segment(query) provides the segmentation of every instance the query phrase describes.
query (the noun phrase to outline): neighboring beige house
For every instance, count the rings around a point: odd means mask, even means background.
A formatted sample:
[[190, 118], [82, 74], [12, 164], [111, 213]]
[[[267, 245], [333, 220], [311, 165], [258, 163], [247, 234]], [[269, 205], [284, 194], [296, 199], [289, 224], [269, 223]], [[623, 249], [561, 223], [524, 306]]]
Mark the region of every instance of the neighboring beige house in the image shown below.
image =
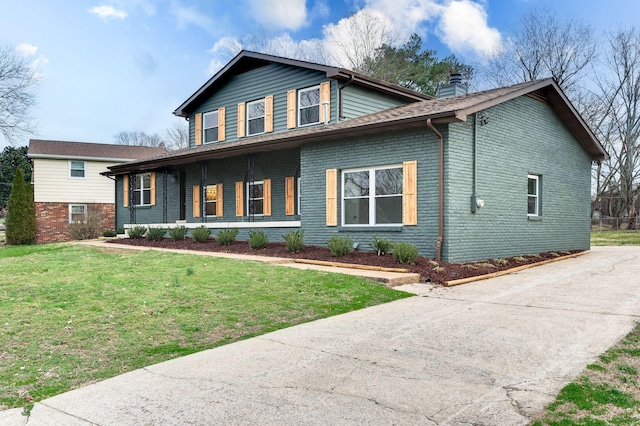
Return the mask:
[[166, 152], [165, 148], [132, 146], [92, 143], [41, 140], [32, 139], [29, 143], [28, 155], [33, 165], [32, 181], [34, 188], [37, 234], [37, 243], [45, 243], [70, 240], [69, 224], [87, 216], [90, 211], [99, 213], [102, 219], [102, 228], [114, 230], [115, 226], [115, 185], [113, 180], [101, 175], [108, 167], [134, 160], [148, 159]]

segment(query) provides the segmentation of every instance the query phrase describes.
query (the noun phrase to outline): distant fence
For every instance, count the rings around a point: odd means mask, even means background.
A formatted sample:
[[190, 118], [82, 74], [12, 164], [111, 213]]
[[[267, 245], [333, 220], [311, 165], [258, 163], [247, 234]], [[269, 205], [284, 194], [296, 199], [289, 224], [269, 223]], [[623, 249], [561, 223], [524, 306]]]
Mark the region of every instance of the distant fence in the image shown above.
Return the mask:
[[629, 217], [615, 218], [617, 217], [602, 217], [598, 218], [592, 218], [591, 221], [592, 230], [596, 231], [619, 230], [637, 230], [638, 226], [637, 222], [633, 219], [630, 224]]

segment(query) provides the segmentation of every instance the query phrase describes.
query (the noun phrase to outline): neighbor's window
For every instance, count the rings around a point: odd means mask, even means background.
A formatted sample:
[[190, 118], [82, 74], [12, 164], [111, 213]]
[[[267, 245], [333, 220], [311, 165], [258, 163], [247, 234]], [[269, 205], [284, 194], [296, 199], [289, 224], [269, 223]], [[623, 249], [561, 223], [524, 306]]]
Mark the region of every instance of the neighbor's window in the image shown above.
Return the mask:
[[320, 122], [320, 86], [299, 90], [298, 95], [298, 122], [300, 126], [311, 124], [315, 124]]
[[87, 205], [81, 205], [69, 204], [69, 223], [73, 223], [82, 222], [86, 219], [87, 213]]
[[247, 210], [249, 215], [264, 215], [264, 181], [256, 181], [252, 184], [247, 181]]
[[151, 205], [151, 173], [143, 173], [135, 176], [134, 197], [134, 204], [140, 206]]
[[540, 216], [540, 176], [534, 175], [528, 175], [528, 190], [527, 194], [528, 198], [528, 216]]
[[401, 166], [388, 166], [377, 168], [347, 170], [342, 172], [343, 192], [343, 225], [402, 225], [403, 170]]
[[265, 131], [265, 101], [266, 100], [262, 99], [257, 101], [251, 102], [247, 104], [247, 134], [252, 135], [266, 132]]
[[204, 123], [203, 128], [203, 139], [204, 143], [218, 142], [218, 110], [213, 112], [203, 114], [203, 119]]
[[70, 172], [69, 176], [72, 178], [85, 178], [85, 162], [83, 161], [70, 161], [69, 164], [70, 168]]
[[217, 206], [218, 195], [217, 190], [217, 185], [210, 185], [206, 187], [205, 195], [206, 209], [206, 216], [216, 216]]

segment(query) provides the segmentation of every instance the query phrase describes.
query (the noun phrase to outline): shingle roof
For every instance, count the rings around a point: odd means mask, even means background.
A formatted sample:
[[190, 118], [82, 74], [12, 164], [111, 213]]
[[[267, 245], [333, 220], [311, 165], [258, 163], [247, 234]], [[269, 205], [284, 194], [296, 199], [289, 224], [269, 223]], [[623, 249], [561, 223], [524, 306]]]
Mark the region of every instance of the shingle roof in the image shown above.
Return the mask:
[[311, 127], [274, 134], [268, 134], [222, 143], [218, 143], [180, 150], [146, 161], [138, 161], [110, 167], [115, 174], [130, 171], [148, 170], [157, 167], [185, 164], [195, 161], [229, 157], [254, 152], [291, 148], [315, 141], [324, 141], [342, 137], [424, 125], [429, 117], [435, 123], [448, 123], [465, 121], [469, 115], [523, 95], [528, 95], [549, 103], [575, 136], [595, 160], [607, 158], [606, 152], [590, 129], [576, 111], [556, 83], [551, 78], [523, 83], [511, 86], [453, 97], [428, 100], [413, 103], [329, 125]]
[[28, 153], [29, 158], [76, 158], [89, 159], [112, 160], [123, 162], [135, 160], [142, 160], [167, 154], [166, 149], [161, 147], [148, 147], [94, 143], [30, 139]]

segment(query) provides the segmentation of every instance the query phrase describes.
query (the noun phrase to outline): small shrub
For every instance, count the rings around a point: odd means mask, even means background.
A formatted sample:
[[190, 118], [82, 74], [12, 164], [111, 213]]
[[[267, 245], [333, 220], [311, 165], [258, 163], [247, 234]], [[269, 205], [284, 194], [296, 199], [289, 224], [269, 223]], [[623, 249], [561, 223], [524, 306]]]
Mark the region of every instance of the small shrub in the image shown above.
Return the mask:
[[261, 230], [249, 230], [249, 239], [248, 244], [251, 249], [263, 249], [268, 245], [269, 241], [268, 237], [264, 230], [260, 229]]
[[353, 242], [350, 236], [343, 237], [339, 235], [334, 235], [328, 240], [327, 245], [332, 255], [336, 257], [344, 256], [349, 254], [354, 251]]
[[391, 252], [393, 248], [394, 243], [387, 239], [382, 238], [378, 238], [374, 235], [372, 246], [374, 250], [379, 255], [377, 256], [385, 255]]
[[282, 235], [285, 241], [285, 248], [287, 252], [292, 253], [296, 253], [304, 250], [303, 229], [298, 230], [294, 231]]
[[100, 236], [102, 232], [102, 217], [98, 214], [90, 211], [87, 216], [78, 221], [68, 224], [70, 234], [73, 239], [78, 240], [94, 239]]
[[118, 234], [125, 234], [125, 229], [122, 227], [121, 227], [117, 229], [116, 232]]
[[226, 246], [231, 244], [236, 241], [236, 238], [239, 232], [237, 228], [227, 229], [220, 230], [217, 234], [215, 239], [218, 244]]
[[166, 233], [166, 229], [160, 228], [149, 227], [147, 232], [146, 235], [146, 239], [152, 241], [158, 241], [163, 239]]
[[211, 234], [211, 230], [205, 226], [204, 225], [197, 228], [192, 231], [192, 237], [193, 241], [200, 243], [206, 242]]
[[393, 256], [396, 261], [403, 264], [414, 264], [418, 257], [419, 252], [417, 247], [411, 243], [402, 242], [394, 245], [393, 252]]
[[136, 226], [128, 230], [129, 238], [134, 238], [134, 239], [138, 238], [142, 238], [145, 234], [147, 230], [144, 226]]
[[182, 225], [174, 228], [170, 228], [168, 232], [171, 238], [175, 241], [177, 241], [185, 239], [187, 232], [187, 228]]
[[118, 236], [117, 235], [116, 231], [112, 230], [106, 230], [102, 233], [103, 237], [104, 237], [110, 238]]

